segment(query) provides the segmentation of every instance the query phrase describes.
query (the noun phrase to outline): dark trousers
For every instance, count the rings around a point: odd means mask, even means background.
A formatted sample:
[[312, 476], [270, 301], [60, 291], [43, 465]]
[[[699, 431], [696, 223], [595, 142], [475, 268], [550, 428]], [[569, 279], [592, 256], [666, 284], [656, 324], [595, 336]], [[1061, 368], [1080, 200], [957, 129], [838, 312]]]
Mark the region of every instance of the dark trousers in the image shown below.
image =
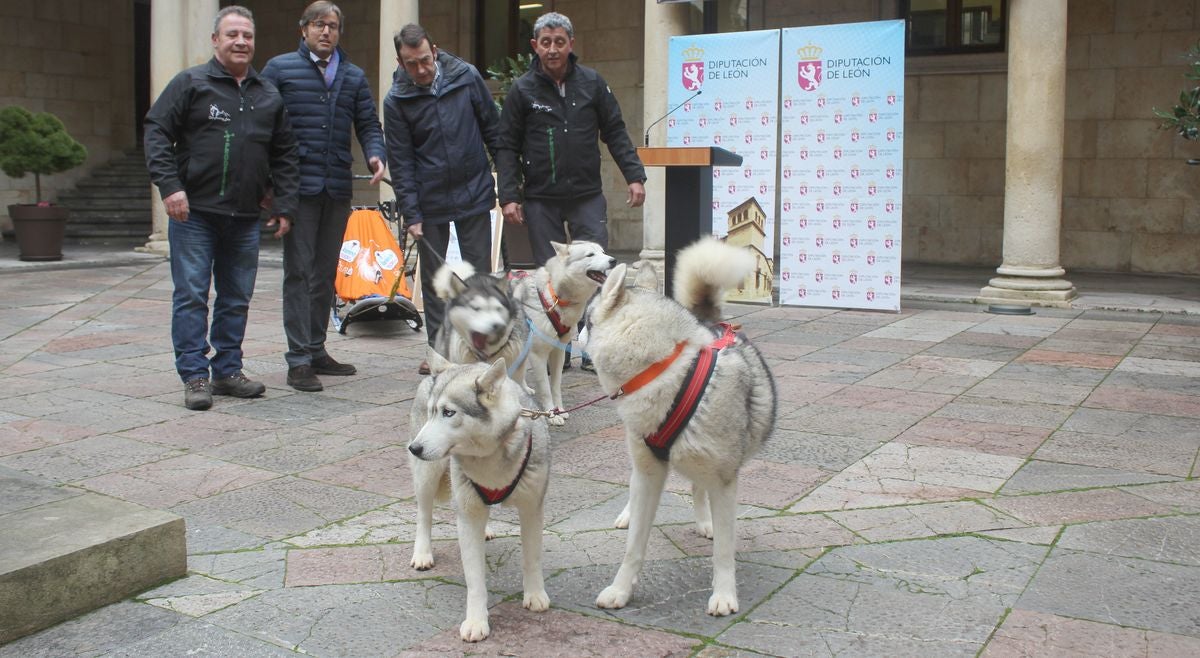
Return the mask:
[[[227, 378], [242, 370], [242, 347], [258, 266], [260, 226], [255, 220], [199, 215], [193, 212], [185, 223], [170, 219], [168, 229], [170, 265], [174, 287], [172, 298], [172, 336], [177, 370], [183, 382], [202, 377]], [[216, 294], [212, 309], [211, 332], [208, 321], [210, 284]], [[211, 360], [207, 356], [211, 348], [215, 352]]]
[[[444, 261], [448, 248], [450, 236], [450, 223], [434, 224], [425, 221], [422, 226], [423, 239], [418, 242], [420, 258], [420, 274], [428, 343], [432, 346], [436, 335], [443, 322], [445, 311], [445, 302], [437, 296], [432, 286], [433, 277]], [[463, 261], [471, 264], [478, 273], [486, 273], [491, 271], [490, 257], [492, 244], [490, 213], [455, 220], [454, 225]]]
[[606, 199], [601, 192], [592, 196], [570, 200], [526, 199], [522, 205], [534, 259], [538, 266], [542, 266], [555, 255], [551, 241], [563, 243], [568, 242], [564, 222], [569, 228], [571, 239], [594, 242], [607, 249], [608, 244]]
[[284, 237], [283, 323], [289, 349], [285, 356], [289, 368], [309, 364], [312, 360], [326, 355], [325, 344], [333, 297], [335, 275], [351, 205], [350, 199], [335, 199], [323, 193], [315, 196], [302, 196], [292, 229]]

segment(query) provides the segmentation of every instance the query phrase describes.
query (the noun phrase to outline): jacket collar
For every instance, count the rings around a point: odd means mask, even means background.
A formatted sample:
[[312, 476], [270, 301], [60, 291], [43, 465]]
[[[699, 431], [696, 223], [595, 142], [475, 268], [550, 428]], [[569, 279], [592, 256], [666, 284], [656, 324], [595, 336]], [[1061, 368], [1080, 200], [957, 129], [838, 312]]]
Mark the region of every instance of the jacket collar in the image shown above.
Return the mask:
[[[299, 47], [297, 51], [305, 61], [311, 61], [311, 51], [304, 40], [300, 39]], [[336, 46], [335, 50], [337, 53], [340, 65], [348, 63], [348, 58], [344, 50], [340, 46]]]
[[[537, 75], [552, 83], [557, 83], [552, 77], [543, 70], [539, 57], [536, 53], [532, 56], [530, 70]], [[568, 69], [563, 81], [564, 83], [573, 77], [578, 67], [577, 63], [578, 57], [573, 51], [568, 57]]]
[[[234, 76], [221, 64], [214, 55], [209, 61], [206, 66], [205, 73], [211, 77], [235, 80]], [[257, 80], [258, 72], [251, 64], [246, 71], [245, 81]]]
[[[437, 56], [437, 62], [440, 67], [441, 79], [438, 89], [438, 96], [442, 95], [448, 90], [456, 87], [462, 76], [467, 73], [469, 64], [451, 53], [439, 49]], [[419, 87], [414, 83], [403, 66], [399, 65], [393, 74], [393, 84], [387, 95], [401, 98], [428, 95], [428, 88]]]

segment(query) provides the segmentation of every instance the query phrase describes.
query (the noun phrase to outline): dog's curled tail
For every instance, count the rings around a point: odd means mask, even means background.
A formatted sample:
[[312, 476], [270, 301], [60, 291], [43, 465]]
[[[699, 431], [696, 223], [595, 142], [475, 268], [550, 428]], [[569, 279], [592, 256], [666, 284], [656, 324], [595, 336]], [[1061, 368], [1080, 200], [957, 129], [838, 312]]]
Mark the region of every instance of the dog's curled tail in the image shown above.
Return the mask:
[[675, 300], [687, 308], [702, 321], [713, 323], [720, 321], [722, 314], [721, 307], [727, 290], [737, 286], [755, 269], [755, 256], [748, 249], [730, 245], [711, 237], [706, 237], [681, 250], [677, 256], [673, 283]]
[[442, 265], [435, 274], [432, 284], [433, 290], [438, 297], [444, 300], [451, 300], [465, 289], [465, 281], [476, 273], [471, 263], [461, 262], [453, 265], [447, 263]]

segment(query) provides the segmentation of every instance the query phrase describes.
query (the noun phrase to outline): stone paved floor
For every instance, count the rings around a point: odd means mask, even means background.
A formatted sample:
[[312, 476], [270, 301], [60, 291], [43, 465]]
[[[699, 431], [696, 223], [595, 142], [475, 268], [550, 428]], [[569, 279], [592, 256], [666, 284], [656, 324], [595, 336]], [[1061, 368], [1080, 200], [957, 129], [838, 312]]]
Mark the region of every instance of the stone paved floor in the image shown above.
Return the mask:
[[[5, 271], [0, 278], [0, 482], [55, 482], [64, 494], [87, 490], [178, 513], [188, 521], [189, 576], [2, 647], [0, 656], [418, 656], [436, 655], [607, 656], [1176, 656], [1200, 654], [1200, 483], [1195, 479], [1200, 440], [1200, 322], [1195, 315], [1044, 309], [1029, 317], [988, 315], [979, 306], [916, 302], [898, 314], [743, 306], [732, 309], [772, 363], [782, 401], [777, 432], [741, 475], [738, 567], [741, 613], [727, 619], [706, 616], [711, 544], [691, 530], [687, 482], [670, 480], [640, 583], [628, 608], [603, 612], [592, 603], [621, 560], [625, 532], [610, 527], [626, 498], [628, 464], [613, 408], [590, 406], [553, 431], [554, 473], [546, 506], [545, 570], [552, 609], [540, 615], [521, 609], [516, 514], [501, 509], [491, 524], [500, 536], [488, 544], [493, 636], [481, 645], [463, 645], [457, 633], [465, 595], [451, 509], [438, 509], [435, 530], [436, 569], [417, 573], [408, 566], [415, 512], [405, 454], [408, 407], [425, 341], [402, 325], [359, 325], [329, 342], [336, 357], [359, 365], [358, 377], [325, 379], [325, 392], [305, 395], [286, 387], [277, 265], [262, 268], [246, 346], [248, 372], [268, 383], [267, 396], [250, 402], [219, 397], [212, 411], [185, 411], [168, 338], [170, 282], [166, 265], [153, 261], [76, 271]], [[565, 375], [568, 404], [597, 396], [595, 378], [576, 369]]]

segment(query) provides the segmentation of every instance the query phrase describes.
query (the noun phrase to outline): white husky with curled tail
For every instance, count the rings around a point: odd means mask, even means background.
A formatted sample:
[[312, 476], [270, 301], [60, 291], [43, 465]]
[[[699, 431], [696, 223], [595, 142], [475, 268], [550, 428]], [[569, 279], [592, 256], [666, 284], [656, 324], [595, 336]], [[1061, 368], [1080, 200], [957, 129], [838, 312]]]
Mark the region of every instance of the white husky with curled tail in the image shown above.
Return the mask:
[[675, 301], [644, 287], [626, 288], [626, 266], [618, 265], [610, 274], [591, 310], [587, 345], [605, 393], [624, 391], [617, 402], [633, 464], [630, 486], [629, 532], [624, 560], [612, 584], [600, 593], [596, 602], [600, 608], [620, 608], [628, 603], [643, 562], [646, 544], [669, 468], [674, 469], [693, 482], [694, 502], [702, 535], [707, 524], [714, 539], [712, 593], [707, 606], [708, 615], [724, 616], [738, 611], [735, 565], [736, 484], [739, 469], [756, 452], [772, 430], [776, 415], [775, 381], [758, 350], [728, 325], [718, 325], [725, 291], [739, 284], [755, 267], [751, 253], [707, 237], [680, 252], [675, 273]]

